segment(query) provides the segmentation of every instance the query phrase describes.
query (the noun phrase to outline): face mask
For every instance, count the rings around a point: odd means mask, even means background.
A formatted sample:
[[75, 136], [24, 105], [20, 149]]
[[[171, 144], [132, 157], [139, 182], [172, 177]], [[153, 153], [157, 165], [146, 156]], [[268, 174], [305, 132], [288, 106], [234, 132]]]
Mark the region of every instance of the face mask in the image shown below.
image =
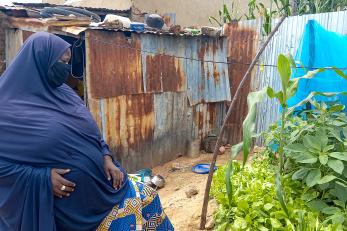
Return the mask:
[[57, 62], [49, 69], [48, 74], [48, 81], [50, 85], [54, 88], [56, 88], [60, 86], [66, 81], [69, 76], [71, 68], [72, 67], [68, 64], [61, 62]]

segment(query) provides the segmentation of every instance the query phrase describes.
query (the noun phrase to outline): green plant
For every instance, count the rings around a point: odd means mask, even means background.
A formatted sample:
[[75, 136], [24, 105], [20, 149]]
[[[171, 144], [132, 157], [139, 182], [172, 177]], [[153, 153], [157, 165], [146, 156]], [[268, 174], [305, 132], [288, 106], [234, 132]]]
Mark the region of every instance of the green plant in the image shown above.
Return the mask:
[[345, 0], [316, 0], [312, 1], [306, 0], [297, 0], [297, 6], [298, 12], [300, 15], [305, 14], [310, 14], [321, 13], [337, 11], [342, 10], [347, 6], [347, 1]]
[[[269, 87], [258, 92], [253, 92], [249, 94], [247, 100], [249, 112], [243, 124], [243, 142], [231, 148], [233, 159], [239, 151], [243, 149], [243, 163], [242, 167], [244, 167], [248, 158], [252, 144], [252, 138], [256, 135], [254, 134], [255, 124], [255, 107], [258, 102], [261, 102], [266, 93], [268, 97], [276, 99], [282, 107], [281, 118], [278, 126], [271, 129], [276, 132], [272, 137], [277, 141], [278, 147], [277, 153], [279, 157], [278, 166], [278, 172], [275, 179], [275, 190], [277, 199], [286, 220], [286, 224], [294, 230], [310, 230], [301, 225], [309, 219], [302, 216], [305, 213], [300, 212], [301, 215], [291, 211], [289, 204], [290, 200], [283, 190], [282, 179], [290, 177], [294, 173], [288, 174], [283, 172], [284, 169], [288, 170], [298, 168], [303, 164], [312, 164], [318, 162], [320, 155], [322, 160], [326, 161], [325, 164], [335, 171], [337, 165], [341, 173], [341, 161], [345, 156], [341, 150], [328, 154], [332, 149], [331, 144], [327, 141], [326, 135], [321, 127], [317, 136], [309, 133], [316, 127], [309, 124], [298, 126], [299, 119], [293, 119], [293, 113], [295, 108], [304, 104], [310, 102], [317, 107], [312, 99], [317, 95], [328, 96], [335, 95], [341, 93], [325, 93], [313, 92], [305, 99], [289, 109], [287, 101], [296, 93], [300, 79], [312, 79], [316, 74], [325, 71], [325, 69], [318, 69], [313, 71], [309, 71], [302, 77], [291, 79], [292, 68], [297, 68], [294, 60], [283, 55], [279, 55], [277, 65], [282, 87], [280, 91], [275, 92], [272, 88]], [[335, 185], [331, 188], [324, 188], [332, 191], [327, 192], [323, 190], [323, 195], [331, 194], [336, 197], [328, 197], [336, 202], [341, 208], [332, 207], [323, 201], [317, 202], [317, 198], [311, 198], [311, 200], [307, 200], [306, 193], [312, 193], [308, 190], [317, 184], [324, 185], [329, 184], [336, 180], [337, 184], [346, 184], [345, 180], [340, 176], [338, 177], [327, 171], [323, 178], [321, 176], [321, 165], [318, 167], [304, 166], [306, 173], [301, 169], [296, 169], [296, 175], [301, 173], [307, 177], [305, 181], [308, 185], [301, 185], [301, 192], [305, 191], [303, 198], [310, 206], [313, 209], [317, 208], [317, 203], [320, 207], [315, 211], [325, 214], [331, 213], [329, 217], [325, 217], [324, 224], [332, 223], [333, 226], [339, 226], [344, 222], [345, 216], [346, 204], [341, 198], [341, 187]], [[228, 205], [232, 207], [238, 192], [241, 186], [235, 184], [235, 164], [231, 161], [226, 169], [224, 178]], [[307, 144], [307, 150], [300, 149], [300, 153], [292, 148], [290, 153], [286, 156], [284, 151], [290, 152], [290, 146], [296, 142], [299, 137], [304, 137], [303, 145]], [[346, 79], [347, 77], [342, 71], [335, 68], [328, 68]], [[331, 107], [335, 110], [342, 110], [341, 106], [337, 105]], [[336, 139], [336, 133], [332, 133], [333, 128], [325, 131], [334, 134]], [[323, 116], [326, 118], [331, 118], [332, 114]], [[343, 121], [342, 115], [339, 115], [339, 119]], [[289, 129], [296, 130], [289, 133]], [[286, 158], [294, 163], [285, 160]], [[332, 212], [337, 212], [337, 214], [332, 214]], [[298, 131], [296, 128], [302, 128]], [[286, 168], [283, 167], [286, 162]], [[231, 214], [229, 210], [228, 217]], [[322, 120], [326, 123], [326, 119]], [[332, 124], [336, 124], [335, 120]], [[317, 124], [317, 117], [315, 121]]]
[[256, 8], [257, 10], [257, 5], [256, 0], [249, 0], [248, 3], [248, 14], [243, 15], [245, 16], [247, 20], [252, 20], [256, 18], [255, 13]]
[[219, 16], [218, 20], [216, 17], [210, 16], [209, 18], [209, 22], [212, 24], [216, 23], [217, 25], [221, 27], [222, 26], [226, 23], [228, 23], [232, 22], [232, 19], [231, 14], [234, 8], [234, 4], [232, 3], [231, 9], [231, 13], [229, 10], [227, 5], [225, 4], [223, 4], [223, 9], [218, 11]]
[[234, 189], [234, 196], [231, 202], [230, 202], [226, 192], [226, 187], [224, 181], [224, 177], [229, 166], [224, 166], [218, 169], [214, 176], [211, 194], [217, 201], [220, 206], [220, 208], [215, 216], [217, 226], [216, 230], [291, 230], [313, 231], [316, 230], [342, 230], [339, 225], [326, 224], [322, 225], [318, 212], [312, 211], [301, 197], [303, 189], [301, 183], [293, 180], [287, 176], [282, 177], [282, 193], [286, 198], [286, 206], [291, 218], [289, 219], [287, 215], [283, 210], [280, 201], [276, 200], [278, 191], [275, 180], [275, 166], [270, 159], [261, 154], [254, 161], [251, 166], [249, 165], [243, 169], [241, 164], [237, 162], [233, 161], [233, 177], [232, 186]]
[[248, 19], [248, 20], [256, 18], [255, 13], [256, 12], [262, 17], [264, 21], [262, 26], [264, 35], [269, 35], [272, 30], [272, 18], [282, 15], [290, 15], [291, 10], [290, 7], [289, 0], [271, 0], [270, 3], [270, 7], [266, 7], [262, 2], [257, 3], [257, 1], [255, 0], [249, 0], [248, 3], [248, 14], [243, 15]]
[[[312, 100], [310, 102], [314, 105], [315, 109], [305, 111], [301, 116], [305, 118], [295, 117], [295, 119], [286, 121], [285, 130], [285, 136], [287, 140], [287, 144], [285, 148], [287, 160], [286, 167], [287, 174], [291, 176], [293, 180], [300, 180], [305, 186], [303, 197], [311, 208], [325, 214], [325, 222], [340, 223], [344, 223], [347, 218], [346, 204], [347, 200], [347, 195], [343, 192], [347, 192], [347, 154], [346, 149], [347, 127], [347, 118], [346, 114], [342, 112], [344, 106], [337, 104], [328, 105], [324, 103], [319, 104]], [[275, 125], [267, 136], [266, 140], [267, 144], [274, 143], [278, 143], [279, 130]]]
[[[263, 19], [263, 34], [267, 35], [271, 32], [272, 28], [272, 18], [284, 15], [290, 16], [294, 12], [300, 15], [330, 12], [341, 10], [344, 10], [347, 6], [347, 0], [292, 0], [293, 1], [285, 0], [271, 0], [268, 8], [262, 1], [250, 0], [248, 2], [248, 14], [244, 15], [247, 20], [255, 19], [257, 12]], [[292, 1], [296, 4], [291, 4]]]

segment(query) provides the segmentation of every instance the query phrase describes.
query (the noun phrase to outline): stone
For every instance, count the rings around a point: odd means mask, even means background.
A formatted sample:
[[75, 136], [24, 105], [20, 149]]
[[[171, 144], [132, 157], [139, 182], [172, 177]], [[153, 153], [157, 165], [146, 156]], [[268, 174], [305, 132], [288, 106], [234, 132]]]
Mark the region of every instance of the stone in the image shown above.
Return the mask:
[[205, 228], [207, 230], [212, 230], [214, 228], [215, 224], [215, 220], [213, 218], [211, 219], [206, 223]]
[[199, 192], [197, 189], [192, 187], [193, 188], [189, 188], [189, 189], [185, 191], [185, 193], [187, 197], [187, 198], [191, 198], [193, 196], [198, 194]]

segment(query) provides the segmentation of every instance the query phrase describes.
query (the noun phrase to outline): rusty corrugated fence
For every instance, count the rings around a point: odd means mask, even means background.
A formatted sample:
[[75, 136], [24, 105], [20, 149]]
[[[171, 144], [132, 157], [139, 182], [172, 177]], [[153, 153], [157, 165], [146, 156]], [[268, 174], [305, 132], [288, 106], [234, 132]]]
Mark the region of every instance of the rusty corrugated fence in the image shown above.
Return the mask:
[[86, 34], [87, 74], [88, 105], [100, 128], [105, 139], [124, 166], [130, 171], [164, 163], [186, 154], [189, 143], [197, 139], [201, 139], [209, 134], [219, 132], [226, 109], [226, 102], [231, 100], [229, 78], [228, 65], [203, 61], [227, 62], [227, 39], [222, 37], [216, 38], [201, 36], [175, 36], [88, 30]]

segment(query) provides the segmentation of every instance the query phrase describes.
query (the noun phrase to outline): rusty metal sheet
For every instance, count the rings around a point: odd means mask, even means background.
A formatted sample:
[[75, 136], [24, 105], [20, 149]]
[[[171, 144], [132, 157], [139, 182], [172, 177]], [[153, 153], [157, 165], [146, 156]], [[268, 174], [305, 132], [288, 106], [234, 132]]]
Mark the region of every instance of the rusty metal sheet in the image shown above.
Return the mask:
[[224, 101], [230, 101], [231, 99], [229, 84], [227, 58], [227, 44], [225, 38], [199, 37], [194, 37], [190, 38], [186, 38], [185, 49], [185, 56], [189, 58], [185, 63], [185, 72], [187, 77], [188, 85], [187, 91], [190, 105], [195, 105], [199, 103], [219, 102]]
[[216, 102], [218, 103], [199, 104], [192, 106], [193, 128], [193, 135], [195, 139], [203, 140], [207, 136], [213, 134], [218, 135], [224, 119], [226, 113], [225, 106], [225, 102]]
[[181, 92], [186, 90], [186, 78], [183, 66], [184, 60], [178, 57], [184, 56], [184, 39], [178, 37], [160, 36], [155, 36], [148, 34], [141, 34], [141, 49], [143, 50], [142, 59], [143, 72], [144, 92]]
[[153, 167], [167, 162], [187, 153], [189, 143], [197, 139], [202, 139], [210, 134], [215, 134], [219, 132], [225, 113], [225, 105], [223, 102], [204, 104], [199, 104], [192, 107], [189, 106], [186, 92], [166, 92], [153, 94], [151, 93], [145, 94], [129, 95], [103, 99], [89, 99], [89, 108], [95, 118], [104, 138], [117, 158], [128, 171], [133, 171], [148, 167]]
[[30, 31], [46, 31], [48, 30], [48, 26], [42, 20], [33, 18], [20, 18], [12, 17], [8, 16], [10, 17], [6, 17], [7, 22], [7, 26], [14, 28], [17, 28]]
[[102, 133], [103, 126], [102, 128], [102, 125], [101, 119], [100, 106], [101, 104], [99, 99], [96, 99], [88, 98], [88, 108], [91, 113], [93, 116], [98, 126]]
[[158, 165], [175, 159], [181, 155], [185, 155], [187, 152], [187, 144], [193, 139], [192, 135], [192, 117], [191, 110], [188, 106], [187, 100], [187, 96], [185, 92], [165, 92], [160, 94], [155, 94], [154, 98], [155, 118], [155, 124], [153, 146], [154, 163]]
[[139, 52], [141, 44], [140, 45], [139, 35], [135, 34], [131, 34], [131, 37], [127, 37], [124, 33], [117, 33], [113, 32], [92, 30], [93, 31], [87, 31], [86, 39], [87, 49], [87, 54], [89, 61], [87, 66], [88, 78], [88, 87], [90, 95], [94, 98], [106, 98], [119, 96], [123, 95], [138, 94], [143, 92], [141, 61], [141, 56]]
[[24, 43], [27, 39], [27, 38], [31, 36], [34, 32], [22, 30], [23, 40]]
[[89, 108], [97, 122], [104, 138], [117, 158], [127, 170], [131, 171], [146, 167], [153, 167], [152, 144], [154, 132], [154, 115], [153, 94], [139, 94], [137, 95], [132, 95], [122, 96], [104, 99], [89, 99]]
[[[257, 47], [258, 32], [251, 28], [241, 25], [237, 22], [229, 24], [225, 28], [225, 34], [228, 38], [228, 60], [231, 64], [229, 66], [229, 76], [231, 96], [234, 97], [236, 90], [248, 68], [247, 64], [251, 63], [253, 58], [254, 58]], [[247, 98], [248, 94], [251, 90], [251, 78], [248, 78], [247, 82], [241, 90], [241, 93], [238, 99], [237, 99], [234, 112], [228, 120], [226, 136], [230, 143], [233, 144], [239, 143], [242, 139], [242, 125], [248, 111], [247, 106]]]

